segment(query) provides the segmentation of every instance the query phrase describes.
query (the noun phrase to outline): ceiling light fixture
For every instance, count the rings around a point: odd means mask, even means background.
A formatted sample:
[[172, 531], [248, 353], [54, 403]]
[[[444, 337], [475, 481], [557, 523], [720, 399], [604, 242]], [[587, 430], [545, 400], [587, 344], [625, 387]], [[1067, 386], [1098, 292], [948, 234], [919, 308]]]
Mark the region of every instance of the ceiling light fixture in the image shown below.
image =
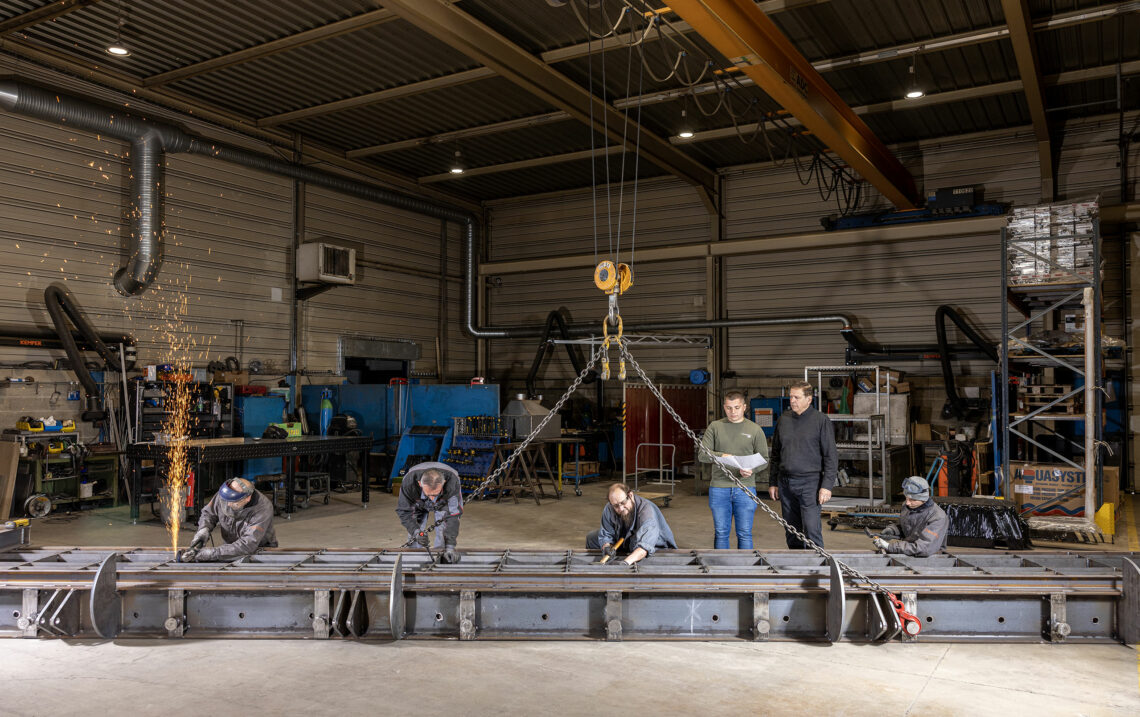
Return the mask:
[[923, 97], [925, 93], [919, 84], [917, 78], [916, 70], [917, 58], [910, 64], [908, 72], [909, 79], [905, 96], [908, 99], [917, 99]]
[[131, 53], [128, 47], [122, 42], [122, 29], [124, 24], [122, 0], [120, 0], [118, 7], [118, 16], [116, 26], [116, 35], [114, 41], [109, 44], [106, 48], [106, 52], [112, 56], [121, 57], [129, 57]]
[[692, 138], [695, 135], [687, 117], [687, 109], [682, 109], [680, 128], [677, 135], [679, 138], [688, 139]]
[[460, 150], [456, 149], [454, 155], [454, 160], [450, 168], [450, 173], [458, 175], [463, 173], [465, 169], [462, 159]]

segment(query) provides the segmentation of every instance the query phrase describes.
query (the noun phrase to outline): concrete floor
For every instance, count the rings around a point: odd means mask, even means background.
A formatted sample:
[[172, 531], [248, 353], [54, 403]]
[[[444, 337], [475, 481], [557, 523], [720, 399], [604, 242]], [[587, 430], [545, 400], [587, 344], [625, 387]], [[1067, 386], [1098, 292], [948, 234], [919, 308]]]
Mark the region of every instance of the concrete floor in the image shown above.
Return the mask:
[[[828, 714], [1019, 714], [1140, 715], [1140, 660], [1135, 649], [1118, 645], [882, 645], [715, 642], [424, 642], [372, 643], [256, 640], [196, 641], [129, 640], [102, 642], [0, 640], [0, 715], [88, 714], [123, 708], [148, 716], [191, 709], [196, 714], [385, 714], [403, 712], [475, 715], [538, 714], [594, 715], [603, 709], [663, 714], [823, 713]], [[581, 546], [586, 532], [596, 527], [605, 495], [605, 484], [586, 484], [581, 498], [570, 493], [561, 501], [471, 504], [462, 522], [460, 548], [497, 547], [560, 548]], [[356, 495], [335, 495], [329, 506], [318, 505], [276, 525], [282, 547], [392, 548], [404, 540], [390, 495], [374, 494], [369, 509], [361, 510]], [[131, 525], [125, 507], [36, 521], [31, 535], [36, 546], [151, 546], [169, 543], [157, 521]], [[665, 515], [683, 547], [712, 547], [711, 522], [706, 500], [682, 484]], [[1133, 500], [1116, 541], [1096, 549], [1136, 550], [1137, 501]], [[754, 533], [757, 548], [784, 547], [780, 526], [758, 513]], [[828, 548], [866, 549], [863, 533], [843, 529], [824, 533]], [[1080, 549], [1072, 543], [1041, 547]]]

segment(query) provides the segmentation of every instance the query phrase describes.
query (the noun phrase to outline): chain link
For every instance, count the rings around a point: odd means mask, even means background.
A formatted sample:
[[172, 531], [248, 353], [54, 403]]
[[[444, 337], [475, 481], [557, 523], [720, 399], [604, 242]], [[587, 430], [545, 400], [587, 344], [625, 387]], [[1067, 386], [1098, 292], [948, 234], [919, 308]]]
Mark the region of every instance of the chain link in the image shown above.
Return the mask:
[[885, 588], [856, 569], [846, 564], [816, 544], [768, 506], [755, 494], [747, 489], [737, 476], [716, 460], [716, 456], [708, 449], [691, 428], [685, 423], [630, 353], [625, 341], [620, 341], [619, 346], [621, 353], [654, 396], [681, 428], [693, 441], [698, 450], [709, 457], [714, 465], [729, 479], [745, 492], [751, 499], [773, 519], [779, 523], [788, 531], [826, 560], [834, 560], [844, 575], [852, 581], [865, 583], [873, 591], [885, 594], [890, 593]]
[[[603, 350], [600, 346], [595, 349], [586, 365], [550, 411], [514, 451], [477, 487], [462, 501], [464, 505], [479, 496], [491, 486], [498, 478], [514, 461], [520, 453], [524, 451], [543, 430], [553, 416], [557, 415], [565, 403], [576, 391], [596, 364]], [[431, 525], [421, 529], [419, 533], [426, 533], [441, 525], [454, 516], [449, 515], [436, 521]], [[410, 547], [415, 541], [414, 536], [400, 547]]]

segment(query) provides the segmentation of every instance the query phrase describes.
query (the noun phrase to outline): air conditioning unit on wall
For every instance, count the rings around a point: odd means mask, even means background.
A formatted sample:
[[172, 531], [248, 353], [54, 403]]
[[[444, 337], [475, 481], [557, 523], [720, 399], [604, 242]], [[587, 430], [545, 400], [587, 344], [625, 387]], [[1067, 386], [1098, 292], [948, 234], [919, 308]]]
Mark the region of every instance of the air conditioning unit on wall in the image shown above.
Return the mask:
[[317, 282], [339, 284], [355, 284], [355, 249], [336, 246], [319, 242], [301, 244], [297, 251], [297, 280], [304, 282]]

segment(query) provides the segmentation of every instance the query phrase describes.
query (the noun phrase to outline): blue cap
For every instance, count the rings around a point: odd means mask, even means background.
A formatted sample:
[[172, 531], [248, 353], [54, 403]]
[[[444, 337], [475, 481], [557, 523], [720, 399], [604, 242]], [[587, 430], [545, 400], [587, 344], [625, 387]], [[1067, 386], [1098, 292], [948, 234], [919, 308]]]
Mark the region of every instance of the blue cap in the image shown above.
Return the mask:
[[[237, 479], [223, 483], [218, 492], [219, 497], [228, 502], [235, 502], [243, 499], [252, 494], [252, 485], [247, 481]], [[235, 489], [231, 484], [238, 483], [244, 490]]]

